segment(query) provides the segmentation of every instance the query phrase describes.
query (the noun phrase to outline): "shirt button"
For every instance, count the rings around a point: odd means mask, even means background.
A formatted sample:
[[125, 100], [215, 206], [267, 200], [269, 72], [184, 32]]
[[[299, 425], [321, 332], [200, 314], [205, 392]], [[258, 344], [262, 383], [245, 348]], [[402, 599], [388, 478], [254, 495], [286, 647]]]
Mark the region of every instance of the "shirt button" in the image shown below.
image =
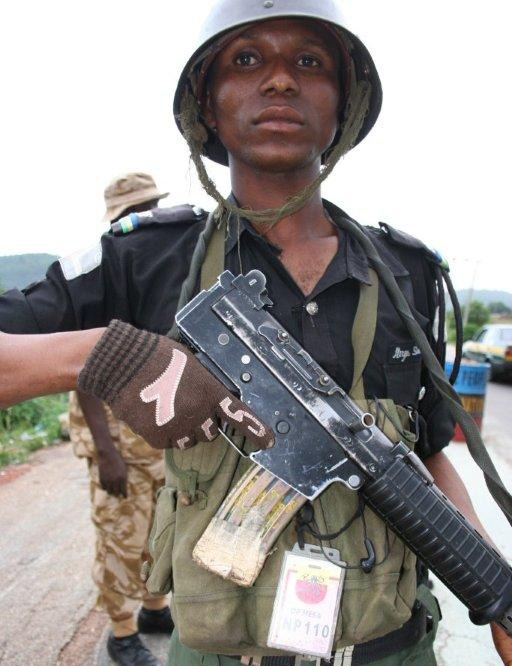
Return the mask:
[[306, 306], [306, 311], [312, 316], [317, 314], [319, 309], [318, 304], [314, 301], [310, 301]]

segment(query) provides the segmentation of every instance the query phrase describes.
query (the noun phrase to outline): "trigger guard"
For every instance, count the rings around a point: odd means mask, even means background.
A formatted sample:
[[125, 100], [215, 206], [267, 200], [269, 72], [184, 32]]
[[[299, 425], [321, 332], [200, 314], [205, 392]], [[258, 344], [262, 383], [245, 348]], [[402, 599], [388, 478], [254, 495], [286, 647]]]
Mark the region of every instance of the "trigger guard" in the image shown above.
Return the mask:
[[244, 451], [236, 445], [232, 439], [227, 435], [225, 431], [229, 424], [225, 424], [219, 429], [219, 433], [231, 446], [231, 447], [235, 449], [240, 456], [246, 459], [250, 457], [248, 454], [244, 453]]

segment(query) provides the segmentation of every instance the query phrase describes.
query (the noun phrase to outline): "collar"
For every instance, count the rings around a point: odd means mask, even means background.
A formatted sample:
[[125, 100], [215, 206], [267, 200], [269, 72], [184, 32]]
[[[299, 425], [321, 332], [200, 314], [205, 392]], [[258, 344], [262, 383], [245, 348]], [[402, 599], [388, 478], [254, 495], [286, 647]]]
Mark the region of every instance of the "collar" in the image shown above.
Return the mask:
[[[251, 235], [252, 237], [265, 244], [275, 253], [279, 254], [279, 249], [271, 244], [258, 233], [247, 219], [233, 214], [230, 214], [228, 219], [225, 243], [225, 253], [226, 255], [233, 250], [239, 239], [246, 233]], [[227, 199], [228, 202], [238, 207], [241, 205], [236, 198], [232, 192]]]
[[[227, 225], [227, 230], [225, 242], [225, 253], [226, 255], [233, 250], [237, 243], [238, 239], [242, 237], [244, 233], [247, 233], [263, 242], [268, 244], [270, 248], [275, 248], [258, 233], [247, 219], [236, 215], [230, 214]], [[240, 205], [232, 194], [228, 198], [229, 202], [237, 206]]]
[[[368, 235], [374, 244], [382, 260], [390, 269], [395, 277], [405, 277], [409, 275], [409, 271], [399, 260], [388, 246], [386, 239], [386, 234], [379, 229], [373, 229], [370, 227], [364, 227], [358, 223], [341, 209], [336, 206], [327, 200], [323, 200], [325, 209], [334, 221], [340, 218], [344, 218], [349, 220], [361, 227], [364, 232]], [[353, 237], [349, 236], [351, 243], [355, 248], [355, 257], [357, 262], [359, 262], [360, 269], [365, 272], [367, 284], [371, 283], [368, 277], [368, 271], [369, 265], [367, 256], [363, 249], [360, 245]]]
[[[338, 251], [317, 286], [325, 289], [331, 284], [342, 281], [349, 277], [366, 284], [371, 284], [368, 259], [361, 245], [350, 235], [346, 231], [339, 229], [340, 241]], [[279, 254], [279, 249], [266, 241], [254, 228], [246, 218], [239, 218], [231, 214], [228, 220], [225, 244], [225, 251], [226, 255], [236, 247], [238, 239], [245, 234], [249, 234], [260, 242], [266, 244], [271, 252]], [[409, 275], [408, 271], [393, 254], [385, 242], [378, 242], [375, 235], [371, 233], [372, 239], [376, 243], [380, 256], [396, 277], [403, 277]], [[334, 223], [342, 216], [354, 221], [342, 210], [327, 200], [323, 200], [325, 209]], [[232, 204], [239, 205], [232, 193], [228, 199]]]

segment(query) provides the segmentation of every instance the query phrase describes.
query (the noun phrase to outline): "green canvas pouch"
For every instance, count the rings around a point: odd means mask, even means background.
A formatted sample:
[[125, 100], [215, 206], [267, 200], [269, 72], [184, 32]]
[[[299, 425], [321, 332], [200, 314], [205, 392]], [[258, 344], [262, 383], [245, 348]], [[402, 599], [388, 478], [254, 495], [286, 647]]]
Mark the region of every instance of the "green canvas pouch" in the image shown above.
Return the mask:
[[176, 489], [166, 485], [158, 490], [154, 519], [148, 543], [148, 547], [152, 562], [150, 566], [146, 563], [143, 569], [143, 578], [146, 578], [146, 587], [151, 594], [165, 595], [170, 591], [172, 584], [171, 578], [172, 558], [172, 552], [174, 545], [174, 541], [176, 518]]
[[[217, 471], [209, 481], [198, 481], [197, 500], [188, 505], [177, 503], [174, 545], [172, 552], [173, 595], [171, 601], [174, 619], [182, 644], [202, 652], [225, 654], [285, 654], [265, 646], [284, 553], [292, 549], [297, 540], [294, 520], [282, 532], [254, 585], [249, 588], [243, 588], [200, 567], [193, 561], [192, 552], [197, 542], [216, 513], [227, 493], [252, 464], [239, 456], [233, 449], [228, 448]], [[377, 564], [369, 575], [357, 566], [366, 555], [363, 528], [360, 518], [340, 537], [327, 544], [340, 550], [342, 559], [358, 568], [348, 570], [335, 636], [335, 648], [371, 640], [401, 626], [410, 616], [416, 593], [415, 557], [372, 511], [366, 509], [365, 516], [367, 533], [375, 547]], [[313, 502], [315, 517], [320, 531], [333, 531], [350, 519], [357, 507], [357, 495], [340, 484], [334, 484]], [[386, 411], [395, 418], [403, 433], [409, 419], [407, 411], [385, 400]], [[393, 425], [387, 424], [387, 433], [395, 441], [401, 438]], [[368, 412], [376, 410], [372, 402], [365, 401], [359, 405]], [[306, 542], [316, 543], [315, 539], [306, 537]], [[209, 447], [207, 442], [197, 446]]]
[[203, 443], [186, 450], [173, 449], [166, 451], [166, 485], [158, 491], [154, 518], [148, 542], [148, 548], [152, 561], [143, 565], [142, 576], [149, 592], [153, 594], [167, 594], [172, 588], [172, 555], [174, 544], [178, 507], [194, 506], [196, 510], [201, 511], [205, 508], [208, 501], [207, 483], [215, 475], [223, 461], [228, 445], [220, 435], [214, 442]]

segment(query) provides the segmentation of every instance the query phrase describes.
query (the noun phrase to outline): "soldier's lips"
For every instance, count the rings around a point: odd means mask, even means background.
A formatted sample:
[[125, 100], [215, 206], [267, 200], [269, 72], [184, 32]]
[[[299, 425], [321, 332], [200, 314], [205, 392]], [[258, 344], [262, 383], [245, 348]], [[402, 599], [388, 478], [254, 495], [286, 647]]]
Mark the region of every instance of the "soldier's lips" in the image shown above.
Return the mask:
[[291, 132], [299, 130], [304, 126], [298, 123], [281, 120], [269, 120], [257, 124], [257, 128], [275, 132]]
[[291, 107], [285, 106], [286, 107], [274, 106], [265, 109], [258, 114], [252, 123], [259, 128], [275, 132], [285, 132], [296, 131], [302, 128], [305, 124], [304, 120], [301, 114]]

